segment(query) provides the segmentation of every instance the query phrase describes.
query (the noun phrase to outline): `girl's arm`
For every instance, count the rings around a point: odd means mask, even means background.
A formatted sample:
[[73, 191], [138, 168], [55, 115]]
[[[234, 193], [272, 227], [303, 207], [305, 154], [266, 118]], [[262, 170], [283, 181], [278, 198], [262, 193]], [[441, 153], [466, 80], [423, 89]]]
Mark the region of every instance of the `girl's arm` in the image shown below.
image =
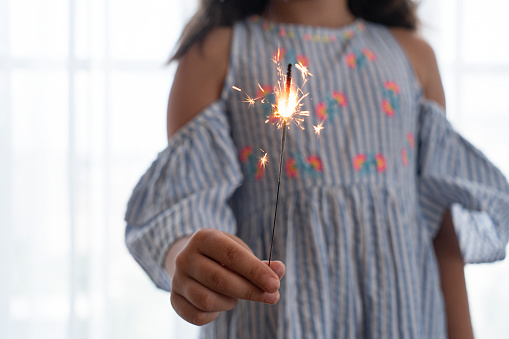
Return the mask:
[[448, 333], [449, 339], [467, 339], [474, 338], [471, 324], [464, 273], [464, 262], [460, 250], [450, 211], [448, 209], [444, 214], [441, 226], [434, 240], [434, 246], [440, 270], [441, 283], [445, 304], [447, 316]]
[[[280, 280], [284, 273], [284, 265], [280, 262], [272, 262], [270, 267], [256, 257], [244, 242], [235, 236], [213, 228], [203, 228], [188, 236], [177, 241], [168, 251], [165, 258], [165, 268], [172, 279], [170, 300], [173, 307], [182, 318], [196, 325], [203, 325], [212, 321], [223, 311], [229, 310], [235, 307], [239, 299], [243, 299], [271, 304], [278, 303]], [[216, 28], [208, 34], [202, 44], [195, 44], [180, 58], [169, 98], [167, 117], [167, 130], [169, 139], [182, 127], [207, 107], [220, 98], [228, 65], [232, 28]]]
[[[445, 304], [449, 339], [473, 339], [473, 332], [470, 317], [464, 271], [464, 264], [450, 211], [446, 210], [440, 228], [434, 240], [434, 246], [440, 272], [442, 290]], [[391, 29], [393, 34], [400, 44], [410, 60], [427, 98], [435, 101], [445, 108], [445, 96], [434, 52], [427, 42], [414, 33], [403, 29]]]

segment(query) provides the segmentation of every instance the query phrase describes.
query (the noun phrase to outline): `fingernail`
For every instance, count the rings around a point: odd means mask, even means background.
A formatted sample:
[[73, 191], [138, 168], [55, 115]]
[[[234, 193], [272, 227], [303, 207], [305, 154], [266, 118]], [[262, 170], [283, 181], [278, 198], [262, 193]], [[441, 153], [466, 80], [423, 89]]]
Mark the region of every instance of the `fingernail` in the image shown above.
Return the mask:
[[272, 304], [276, 304], [278, 301], [280, 297], [279, 291], [275, 293], [265, 293], [264, 300], [265, 303]]
[[269, 278], [266, 283], [266, 290], [269, 292], [274, 292], [278, 290], [279, 288], [279, 280], [274, 278]]

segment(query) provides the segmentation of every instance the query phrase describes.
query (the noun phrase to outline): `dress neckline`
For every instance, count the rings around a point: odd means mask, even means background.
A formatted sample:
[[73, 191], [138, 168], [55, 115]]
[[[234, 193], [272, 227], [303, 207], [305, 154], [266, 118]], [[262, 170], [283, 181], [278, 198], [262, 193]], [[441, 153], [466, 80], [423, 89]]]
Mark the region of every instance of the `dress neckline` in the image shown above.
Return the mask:
[[338, 40], [349, 39], [365, 31], [365, 23], [364, 19], [358, 17], [350, 23], [339, 27], [330, 27], [301, 24], [276, 22], [265, 18], [259, 15], [253, 15], [247, 20], [257, 25], [260, 25], [263, 30], [277, 34], [281, 37], [286, 38], [299, 38], [316, 42], [333, 42]]

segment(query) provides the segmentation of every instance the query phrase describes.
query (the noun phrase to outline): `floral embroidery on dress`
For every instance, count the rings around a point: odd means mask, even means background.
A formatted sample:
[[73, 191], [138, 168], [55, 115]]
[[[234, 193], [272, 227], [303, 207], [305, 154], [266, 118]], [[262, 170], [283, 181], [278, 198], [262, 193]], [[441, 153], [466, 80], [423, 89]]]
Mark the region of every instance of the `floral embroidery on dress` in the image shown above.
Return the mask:
[[298, 177], [300, 173], [314, 177], [318, 175], [322, 172], [323, 168], [322, 161], [320, 157], [316, 155], [311, 155], [305, 158], [301, 154], [295, 153], [293, 157], [287, 158], [285, 168], [286, 173], [290, 178], [294, 178]]
[[293, 158], [288, 158], [286, 162], [285, 168], [287, 175], [291, 178], [296, 178], [298, 175], [298, 171], [295, 159]]
[[387, 81], [384, 85], [382, 104], [382, 109], [384, 113], [391, 117], [398, 113], [400, 108], [400, 97], [399, 99], [400, 90], [399, 86], [395, 82], [391, 81]]
[[313, 156], [308, 156], [306, 160], [314, 169], [316, 171], [321, 172], [322, 170], [322, 163], [321, 159], [317, 156], [315, 155], [311, 155]]
[[371, 153], [367, 155], [365, 154], [359, 154], [355, 156], [353, 160], [353, 164], [355, 171], [365, 174], [369, 174], [375, 170], [381, 173], [385, 171], [387, 167], [386, 159], [380, 154]]
[[263, 178], [265, 174], [265, 167], [264, 163], [260, 160], [261, 158], [255, 155], [251, 146], [244, 146], [239, 152], [239, 156], [240, 160], [244, 167], [249, 178], [254, 178], [255, 180], [259, 180]]
[[321, 102], [317, 104], [315, 108], [316, 114], [320, 120], [327, 120], [325, 119], [333, 120], [336, 115], [340, 114], [344, 110], [347, 105], [347, 100], [345, 94], [339, 91], [337, 91], [330, 94], [325, 97], [325, 102]]
[[360, 69], [364, 66], [370, 61], [372, 62], [376, 60], [376, 57], [374, 53], [370, 50], [366, 48], [361, 49], [363, 50], [353, 52], [346, 55], [346, 60], [347, 64], [351, 69], [355, 69], [356, 68]]
[[339, 39], [346, 40], [352, 39], [358, 33], [365, 31], [365, 25], [363, 21], [359, 19], [353, 27], [343, 32], [321, 33], [316, 32], [312, 33], [308, 32], [303, 34], [295, 27], [291, 25], [284, 25], [271, 22], [258, 15], [254, 15], [249, 18], [249, 22], [258, 23], [266, 31], [276, 34], [283, 38], [293, 39], [294, 38], [321, 43], [337, 42]]
[[415, 146], [415, 142], [414, 137], [412, 133], [407, 133], [407, 137], [406, 140], [405, 145], [402, 149], [402, 161], [404, 166], [407, 166], [413, 158], [413, 155]]

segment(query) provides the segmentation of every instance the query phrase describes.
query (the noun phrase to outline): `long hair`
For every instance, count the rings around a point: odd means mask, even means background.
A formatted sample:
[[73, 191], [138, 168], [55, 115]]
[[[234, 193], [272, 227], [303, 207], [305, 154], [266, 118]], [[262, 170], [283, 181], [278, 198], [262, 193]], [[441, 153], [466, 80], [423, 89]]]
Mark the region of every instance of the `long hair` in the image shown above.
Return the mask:
[[[177, 60], [185, 54], [193, 44], [202, 42], [209, 31], [216, 27], [227, 26], [231, 26], [237, 21], [252, 15], [260, 15], [266, 10], [270, 0], [201, 0], [200, 5], [198, 10], [185, 27], [183, 32], [176, 46], [175, 51], [168, 62]], [[348, 0], [348, 8], [355, 17], [359, 17], [368, 21], [381, 24], [390, 27], [398, 27], [416, 30], [418, 25], [418, 19], [416, 13], [416, 4], [414, 0]]]

